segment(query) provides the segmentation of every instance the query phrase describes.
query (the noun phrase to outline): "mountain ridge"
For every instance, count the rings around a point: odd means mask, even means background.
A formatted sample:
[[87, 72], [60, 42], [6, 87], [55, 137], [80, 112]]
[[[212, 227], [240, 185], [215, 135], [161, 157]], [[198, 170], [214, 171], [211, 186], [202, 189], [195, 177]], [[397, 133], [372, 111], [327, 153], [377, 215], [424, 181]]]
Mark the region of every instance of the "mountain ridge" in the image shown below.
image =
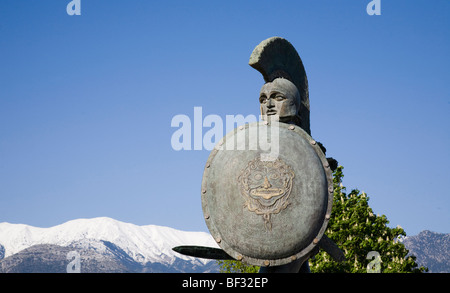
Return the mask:
[[[219, 248], [210, 234], [203, 232], [187, 232], [164, 226], [150, 225], [144, 225], [140, 226], [105, 217], [87, 219], [76, 219], [48, 228], [41, 228], [23, 224], [0, 223], [0, 272], [66, 272], [72, 259], [68, 257], [70, 252], [76, 252], [80, 260], [81, 272], [92, 273], [96, 272], [105, 273], [131, 272], [135, 273], [156, 272], [218, 272], [219, 268], [216, 262], [212, 260], [190, 257], [173, 252], [172, 247], [183, 245], [193, 245]], [[404, 237], [401, 241], [409, 251], [410, 256], [415, 254], [417, 263], [428, 268], [431, 273], [450, 272], [450, 234], [445, 234], [424, 230], [417, 235]]]
[[[153, 225], [140, 226], [115, 220], [107, 217], [100, 217], [89, 219], [78, 219], [69, 221], [62, 224], [47, 228], [40, 228], [22, 224], [0, 223], [0, 253], [3, 259], [2, 263], [5, 267], [5, 260], [11, 257], [31, 257], [30, 251], [25, 251], [31, 248], [31, 252], [40, 253], [49, 261], [51, 257], [51, 250], [63, 251], [67, 248], [81, 252], [81, 262], [85, 262], [84, 267], [92, 267], [91, 271], [97, 267], [89, 265], [89, 260], [94, 258], [100, 261], [102, 255], [105, 262], [119, 261], [121, 263], [113, 266], [121, 267], [123, 271], [159, 271], [153, 268], [159, 266], [162, 271], [178, 270], [170, 268], [176, 263], [180, 264], [188, 270], [193, 268], [197, 271], [203, 267], [207, 270], [211, 270], [214, 262], [210, 260], [195, 258], [179, 254], [173, 251], [173, 247], [181, 245], [192, 245], [218, 247], [210, 234], [203, 232], [189, 232], [178, 230], [168, 227]], [[59, 254], [57, 262], [64, 261]], [[49, 265], [39, 264], [43, 267], [53, 267]], [[27, 262], [34, 263], [29, 258]], [[13, 261], [9, 264], [19, 264]], [[82, 259], [84, 254], [87, 259]], [[122, 265], [128, 270], [123, 270]]]
[[430, 273], [450, 273], [450, 233], [439, 233], [428, 230], [424, 230], [415, 235], [406, 237], [402, 242], [409, 251], [409, 254], [416, 256], [416, 262], [421, 265], [427, 267]]

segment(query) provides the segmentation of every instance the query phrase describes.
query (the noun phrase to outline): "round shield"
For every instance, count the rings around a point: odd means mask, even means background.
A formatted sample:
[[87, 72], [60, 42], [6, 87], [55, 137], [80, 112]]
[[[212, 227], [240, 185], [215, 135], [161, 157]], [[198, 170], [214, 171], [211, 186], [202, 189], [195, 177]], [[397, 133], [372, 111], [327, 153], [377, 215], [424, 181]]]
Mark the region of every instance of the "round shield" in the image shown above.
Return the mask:
[[282, 265], [307, 256], [319, 242], [326, 228], [331, 212], [333, 194], [332, 175], [329, 165], [319, 146], [304, 130], [297, 126], [283, 123], [263, 121], [241, 126], [228, 133], [212, 150], [205, 166], [202, 183], [202, 206], [205, 219], [211, 234], [222, 249], [234, 258], [250, 264], [262, 266], [275, 266]]

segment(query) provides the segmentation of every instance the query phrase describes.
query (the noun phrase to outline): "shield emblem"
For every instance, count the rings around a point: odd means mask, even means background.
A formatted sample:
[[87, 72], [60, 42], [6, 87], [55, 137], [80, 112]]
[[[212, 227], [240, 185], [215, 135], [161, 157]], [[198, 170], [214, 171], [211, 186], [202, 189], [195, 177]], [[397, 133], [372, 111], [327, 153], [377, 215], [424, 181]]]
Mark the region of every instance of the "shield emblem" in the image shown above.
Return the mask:
[[332, 174], [325, 156], [316, 142], [304, 130], [297, 126], [283, 123], [263, 121], [241, 126], [228, 133], [212, 150], [205, 166], [202, 183], [202, 206], [205, 220], [211, 234], [222, 249], [232, 257], [250, 264], [262, 266], [276, 266], [286, 264], [298, 259], [305, 258], [316, 247], [326, 228], [331, 212], [333, 195]]

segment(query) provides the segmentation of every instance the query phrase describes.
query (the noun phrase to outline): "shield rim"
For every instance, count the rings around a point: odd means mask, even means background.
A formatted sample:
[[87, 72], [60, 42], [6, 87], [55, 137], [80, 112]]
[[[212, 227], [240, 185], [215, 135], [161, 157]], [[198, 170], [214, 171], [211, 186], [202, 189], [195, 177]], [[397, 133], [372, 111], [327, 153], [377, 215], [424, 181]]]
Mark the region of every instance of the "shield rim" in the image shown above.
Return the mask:
[[[333, 202], [333, 180], [331, 168], [325, 156], [317, 142], [305, 131], [300, 127], [296, 125], [277, 122], [258, 121], [258, 122], [249, 123], [238, 127], [226, 134], [216, 145], [210, 154], [205, 165], [202, 179], [201, 190], [201, 197], [203, 214], [207, 226], [212, 236], [218, 245], [227, 253], [236, 260], [250, 264], [264, 267], [284, 265], [299, 259], [306, 260], [311, 252], [316, 248], [322, 237], [327, 227], [331, 214]], [[298, 134], [308, 141], [318, 156], [321, 162], [327, 178], [328, 192], [328, 200], [327, 207], [321, 228], [312, 242], [303, 249], [287, 257], [276, 259], [261, 259], [247, 256], [234, 249], [223, 240], [219, 231], [212, 220], [207, 203], [208, 190], [207, 189], [207, 180], [210, 168], [216, 155], [219, 151], [221, 146], [225, 144], [227, 138], [234, 136], [238, 132], [246, 129], [256, 124], [256, 128], [263, 124], [285, 128]]]

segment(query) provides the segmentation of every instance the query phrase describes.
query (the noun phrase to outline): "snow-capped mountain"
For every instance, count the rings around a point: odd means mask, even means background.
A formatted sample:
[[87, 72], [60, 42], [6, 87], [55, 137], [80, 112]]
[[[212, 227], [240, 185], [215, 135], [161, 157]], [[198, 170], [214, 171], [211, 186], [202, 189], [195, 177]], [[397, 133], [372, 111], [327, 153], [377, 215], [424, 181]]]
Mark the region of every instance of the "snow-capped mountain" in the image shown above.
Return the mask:
[[[218, 247], [210, 234], [203, 232], [186, 232], [167, 227], [152, 225], [139, 226], [134, 224], [121, 222], [110, 218], [101, 217], [90, 219], [80, 219], [69, 221], [63, 224], [48, 228], [41, 228], [20, 224], [0, 223], [0, 271], [10, 267], [24, 262], [23, 257], [35, 259], [36, 252], [41, 255], [41, 259], [47, 259], [46, 263], [54, 261], [57, 255], [59, 262], [64, 262], [64, 258], [69, 250], [79, 251], [81, 255], [81, 261], [87, 264], [95, 260], [95, 264], [101, 263], [107, 260], [109, 265], [127, 269], [118, 269], [114, 271], [201, 271], [208, 271], [215, 265], [215, 261], [185, 256], [172, 251], [173, 246], [190, 245]], [[95, 271], [96, 266], [90, 270]], [[104, 263], [99, 267], [105, 267]], [[112, 261], [116, 265], [111, 265]], [[181, 265], [181, 269], [176, 267]]]

